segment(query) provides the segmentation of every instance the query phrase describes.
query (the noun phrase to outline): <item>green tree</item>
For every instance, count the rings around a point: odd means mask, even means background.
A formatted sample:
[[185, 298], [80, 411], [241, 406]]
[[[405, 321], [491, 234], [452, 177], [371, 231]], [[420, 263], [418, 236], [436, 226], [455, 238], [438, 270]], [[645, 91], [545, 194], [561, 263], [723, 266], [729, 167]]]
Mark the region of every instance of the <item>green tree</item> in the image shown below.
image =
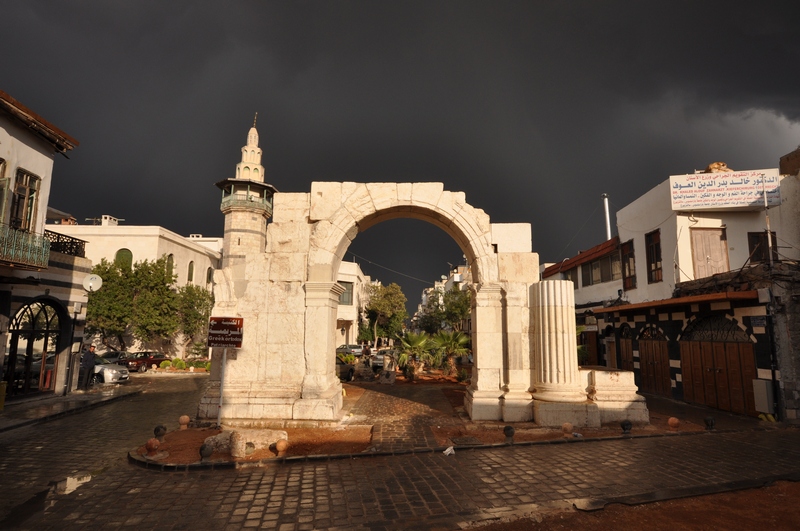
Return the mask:
[[[366, 309], [373, 327], [373, 333], [374, 347], [377, 348], [378, 329], [379, 325], [387, 335], [383, 337], [394, 337], [402, 326], [402, 321], [408, 316], [405, 308], [406, 298], [399, 285], [393, 283], [388, 286], [376, 285], [369, 286], [370, 299]], [[390, 328], [397, 328], [397, 330], [390, 330]]]
[[189, 284], [178, 289], [177, 305], [179, 321], [179, 330], [183, 334], [186, 346], [193, 342], [197, 336], [203, 336], [202, 342], [205, 343], [209, 318], [214, 303], [213, 294], [208, 290], [199, 286]]
[[178, 314], [178, 296], [173, 286], [176, 276], [168, 266], [168, 259], [165, 255], [154, 261], [145, 260], [134, 265], [133, 272], [133, 304], [131, 330], [134, 337], [142, 341], [149, 341], [160, 338], [165, 339], [172, 337], [178, 330], [180, 325]]
[[133, 278], [131, 270], [101, 258], [101, 262], [93, 267], [92, 272], [103, 279], [102, 289], [88, 293], [86, 328], [87, 335], [99, 335], [103, 344], [111, 347], [111, 340], [116, 339], [118, 348], [125, 351], [127, 347], [123, 338], [131, 325], [133, 313]]
[[431, 340], [435, 348], [446, 358], [445, 372], [448, 376], [455, 372], [455, 368], [454, 357], [466, 355], [469, 351], [470, 338], [462, 332], [458, 331], [443, 331], [438, 332]]
[[453, 286], [450, 290], [446, 291], [443, 296], [444, 314], [444, 321], [449, 325], [452, 330], [457, 331], [463, 330], [463, 323], [470, 317], [471, 307], [471, 294], [470, 290], [462, 290], [457, 286]]
[[435, 290], [428, 298], [425, 306], [419, 315], [417, 321], [418, 328], [430, 335], [435, 334], [442, 329], [442, 325], [445, 321], [445, 312], [441, 292]]

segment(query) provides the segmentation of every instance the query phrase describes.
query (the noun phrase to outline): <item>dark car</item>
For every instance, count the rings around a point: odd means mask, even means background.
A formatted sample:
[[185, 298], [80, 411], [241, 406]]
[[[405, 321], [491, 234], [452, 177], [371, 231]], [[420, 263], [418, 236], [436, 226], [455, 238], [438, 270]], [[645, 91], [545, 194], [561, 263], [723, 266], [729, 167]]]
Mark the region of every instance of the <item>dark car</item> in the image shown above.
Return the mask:
[[159, 366], [164, 361], [171, 361], [169, 357], [157, 351], [144, 351], [128, 353], [119, 359], [119, 364], [127, 367], [129, 371], [145, 372], [154, 365]]
[[337, 374], [340, 379], [348, 382], [354, 380], [355, 368], [353, 365], [346, 363], [341, 359], [337, 356], [336, 361]]

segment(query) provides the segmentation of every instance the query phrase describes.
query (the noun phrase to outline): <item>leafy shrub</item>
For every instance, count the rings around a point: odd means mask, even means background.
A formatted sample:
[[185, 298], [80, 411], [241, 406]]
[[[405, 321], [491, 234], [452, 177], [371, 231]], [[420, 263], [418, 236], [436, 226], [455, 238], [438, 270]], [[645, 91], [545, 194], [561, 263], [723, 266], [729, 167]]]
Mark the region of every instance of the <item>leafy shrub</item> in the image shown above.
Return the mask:
[[341, 359], [344, 363], [349, 364], [354, 364], [356, 359], [354, 354], [338, 354], [339, 359]]
[[469, 377], [468, 373], [467, 373], [466, 369], [462, 368], [457, 373], [456, 378], [458, 382], [462, 382], [468, 379]]
[[172, 365], [178, 370], [184, 370], [186, 367], [186, 363], [182, 360], [178, 359], [176, 363], [176, 360], [173, 360]]
[[161, 369], [165, 369], [170, 367], [171, 366], [171, 362], [169, 360], [165, 360], [161, 362], [160, 367]]
[[171, 361], [171, 363], [172, 367], [176, 367], [178, 361], [183, 361], [178, 358], [173, 358]]
[[211, 361], [208, 361], [207, 363], [206, 361], [204, 365], [206, 370], [209, 371], [211, 370]]

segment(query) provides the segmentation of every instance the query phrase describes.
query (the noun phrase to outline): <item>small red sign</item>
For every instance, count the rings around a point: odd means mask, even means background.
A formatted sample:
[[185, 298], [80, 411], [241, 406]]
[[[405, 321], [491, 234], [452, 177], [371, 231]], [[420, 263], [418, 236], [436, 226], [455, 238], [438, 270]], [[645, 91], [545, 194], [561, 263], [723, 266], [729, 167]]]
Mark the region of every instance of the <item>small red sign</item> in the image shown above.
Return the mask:
[[243, 318], [235, 317], [210, 317], [208, 336], [208, 347], [241, 348], [243, 333]]

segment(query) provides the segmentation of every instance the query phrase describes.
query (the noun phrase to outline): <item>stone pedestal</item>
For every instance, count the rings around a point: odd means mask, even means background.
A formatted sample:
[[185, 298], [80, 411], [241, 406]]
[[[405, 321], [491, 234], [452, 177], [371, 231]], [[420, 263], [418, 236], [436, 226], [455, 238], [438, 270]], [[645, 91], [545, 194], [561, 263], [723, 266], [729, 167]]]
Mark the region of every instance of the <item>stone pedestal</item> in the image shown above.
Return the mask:
[[601, 427], [601, 421], [600, 410], [594, 402], [587, 400], [581, 403], [571, 402], [553, 402], [533, 400], [533, 413], [536, 424], [545, 427], [560, 427], [563, 423], [568, 422], [577, 427]]
[[649, 415], [645, 398], [637, 393], [638, 389], [634, 383], [634, 372], [606, 368], [595, 367], [588, 369], [588, 397], [599, 407], [601, 423], [615, 423], [624, 420], [628, 420], [635, 424], [649, 424]]

